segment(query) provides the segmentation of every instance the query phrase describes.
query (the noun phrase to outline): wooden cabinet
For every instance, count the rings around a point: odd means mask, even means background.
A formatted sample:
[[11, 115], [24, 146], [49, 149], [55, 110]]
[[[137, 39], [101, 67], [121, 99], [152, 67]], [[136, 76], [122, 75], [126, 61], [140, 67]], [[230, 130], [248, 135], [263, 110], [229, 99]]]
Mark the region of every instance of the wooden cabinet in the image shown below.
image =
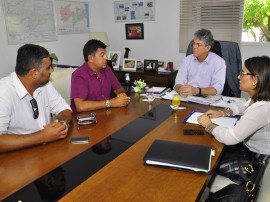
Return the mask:
[[177, 73], [177, 71], [167, 74], [161, 73], [163, 74], [160, 74], [156, 72], [145, 72], [141, 70], [141, 71], [132, 71], [115, 70], [115, 74], [117, 78], [121, 81], [122, 79], [124, 82], [125, 78], [125, 76], [128, 72], [130, 79], [130, 81], [138, 80], [140, 79], [145, 81], [147, 85], [151, 86], [168, 87], [173, 88], [175, 82], [175, 78]]
[[[175, 71], [171, 73], [167, 73], [149, 72], [144, 72], [143, 70], [131, 71], [125, 71], [120, 69], [118, 70], [113, 70], [116, 76], [119, 80], [124, 82], [125, 80], [125, 76], [128, 72], [130, 79], [130, 81], [138, 80], [140, 79], [145, 81], [147, 85], [151, 86], [164, 87], [168, 87], [172, 89], [174, 87], [175, 79], [176, 76], [178, 71]], [[78, 66], [62, 65], [58, 64], [57, 67], [64, 68], [68, 68], [70, 67], [75, 68]]]

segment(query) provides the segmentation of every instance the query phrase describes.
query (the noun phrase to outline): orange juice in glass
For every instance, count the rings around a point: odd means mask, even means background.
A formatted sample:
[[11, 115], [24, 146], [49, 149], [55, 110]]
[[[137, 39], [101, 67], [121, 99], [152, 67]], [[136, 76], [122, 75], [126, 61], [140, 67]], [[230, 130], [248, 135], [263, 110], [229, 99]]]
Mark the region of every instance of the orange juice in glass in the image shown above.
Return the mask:
[[180, 95], [176, 94], [178, 95], [173, 95], [172, 101], [172, 105], [175, 107], [179, 107], [181, 102], [180, 97]]

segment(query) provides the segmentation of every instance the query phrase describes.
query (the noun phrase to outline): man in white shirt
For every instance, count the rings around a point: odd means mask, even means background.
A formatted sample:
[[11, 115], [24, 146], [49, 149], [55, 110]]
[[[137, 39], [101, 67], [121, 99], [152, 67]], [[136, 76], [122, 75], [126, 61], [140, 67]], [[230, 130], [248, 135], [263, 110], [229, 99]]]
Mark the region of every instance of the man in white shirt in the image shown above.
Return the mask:
[[[46, 49], [40, 46], [31, 44], [26, 44], [19, 48], [17, 56], [15, 71], [8, 76], [0, 80], [0, 152], [5, 152], [24, 148], [50, 142], [65, 138], [67, 135], [69, 124], [72, 118], [72, 113], [70, 107], [61, 96], [53, 87], [49, 81], [50, 75], [53, 70], [51, 64], [49, 53]], [[51, 123], [51, 113], [56, 115], [57, 120]]]
[[175, 90], [179, 93], [181, 97], [185, 97], [193, 95], [219, 95], [222, 93], [224, 86], [226, 74], [226, 65], [224, 59], [214, 53], [210, 52], [211, 49], [214, 45], [214, 39], [212, 34], [209, 30], [203, 29], [195, 32], [193, 42], [193, 54], [186, 57], [183, 61], [179, 68], [178, 73], [175, 80]]

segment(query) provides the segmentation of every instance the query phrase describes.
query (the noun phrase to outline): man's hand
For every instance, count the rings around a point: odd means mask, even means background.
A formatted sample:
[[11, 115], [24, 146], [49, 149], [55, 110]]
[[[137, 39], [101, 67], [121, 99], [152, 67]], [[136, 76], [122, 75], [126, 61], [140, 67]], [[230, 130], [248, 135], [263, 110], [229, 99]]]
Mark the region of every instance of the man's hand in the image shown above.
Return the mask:
[[127, 97], [126, 93], [120, 93], [116, 95], [118, 96], [116, 97]]
[[128, 97], [125, 95], [118, 95], [117, 97], [110, 100], [112, 108], [113, 107], [122, 107], [128, 105], [130, 101], [130, 97]]
[[181, 85], [179, 89], [179, 92], [177, 92], [181, 95], [180, 96], [185, 98], [191, 95], [194, 95], [198, 93], [197, 91], [199, 90], [191, 85], [187, 84], [184, 85]]
[[67, 136], [68, 128], [63, 123], [59, 122], [52, 122], [54, 123], [49, 123], [51, 124], [44, 125], [44, 129], [42, 130], [44, 142], [50, 142], [55, 141], [59, 139], [63, 139]]

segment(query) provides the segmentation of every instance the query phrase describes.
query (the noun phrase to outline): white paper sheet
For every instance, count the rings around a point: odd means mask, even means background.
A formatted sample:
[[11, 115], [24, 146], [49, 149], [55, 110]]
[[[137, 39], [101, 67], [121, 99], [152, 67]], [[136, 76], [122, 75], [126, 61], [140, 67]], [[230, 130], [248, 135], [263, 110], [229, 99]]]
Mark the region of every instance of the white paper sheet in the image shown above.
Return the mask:
[[[237, 121], [237, 118], [231, 117], [221, 117], [217, 118], [212, 118], [211, 121], [216, 124], [220, 126], [227, 127], [233, 127]], [[197, 120], [198, 117], [204, 113], [200, 112], [194, 112], [184, 121], [187, 123], [195, 124], [199, 124], [199, 122]]]

